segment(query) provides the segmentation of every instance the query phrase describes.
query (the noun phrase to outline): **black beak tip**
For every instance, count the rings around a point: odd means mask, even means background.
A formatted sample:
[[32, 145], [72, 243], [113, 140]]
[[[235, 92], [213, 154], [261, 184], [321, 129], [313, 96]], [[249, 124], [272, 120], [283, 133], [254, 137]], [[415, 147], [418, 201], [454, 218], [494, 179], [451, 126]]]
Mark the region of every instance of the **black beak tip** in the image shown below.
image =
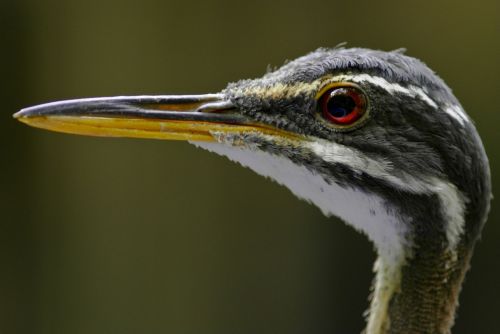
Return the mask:
[[18, 119], [27, 118], [37, 116], [41, 116], [45, 112], [50, 111], [51, 108], [48, 108], [49, 104], [40, 104], [42, 105], [38, 105], [30, 107], [24, 108], [14, 114], [13, 113], [13, 118]]
[[29, 108], [24, 108], [26, 109], [21, 109], [21, 110], [13, 114], [13, 118], [15, 119], [26, 118], [24, 117], [29, 117]]

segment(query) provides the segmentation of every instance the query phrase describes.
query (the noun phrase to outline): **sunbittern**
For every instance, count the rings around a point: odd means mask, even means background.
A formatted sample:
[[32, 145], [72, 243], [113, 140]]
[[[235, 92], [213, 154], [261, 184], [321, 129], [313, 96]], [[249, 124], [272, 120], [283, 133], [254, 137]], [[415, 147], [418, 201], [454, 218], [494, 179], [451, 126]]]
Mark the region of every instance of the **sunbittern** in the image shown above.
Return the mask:
[[80, 99], [45, 104], [21, 110], [14, 116], [19, 120], [33, 126], [57, 131], [87, 135], [189, 140], [197, 146], [228, 157], [287, 187], [297, 196], [316, 205], [327, 216], [334, 215], [366, 234], [376, 247], [378, 258], [375, 264], [376, 274], [365, 333], [449, 333], [453, 323], [459, 293], [474, 247], [489, 211], [491, 188], [488, 160], [475, 127], [447, 85], [419, 60], [403, 55], [401, 51], [385, 52], [356, 48], [350, 49], [336, 48], [317, 50], [255, 80], [244, 80], [231, 84], [219, 94], [176, 96], [142, 96]]

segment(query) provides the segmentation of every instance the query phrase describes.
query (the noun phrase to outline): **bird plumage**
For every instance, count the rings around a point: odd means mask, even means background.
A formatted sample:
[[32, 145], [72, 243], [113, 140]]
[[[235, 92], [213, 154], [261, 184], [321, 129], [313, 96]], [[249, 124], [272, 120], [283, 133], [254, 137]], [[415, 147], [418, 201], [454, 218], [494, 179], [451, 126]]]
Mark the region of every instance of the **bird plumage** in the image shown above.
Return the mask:
[[[300, 150], [289, 150], [262, 139], [258, 150], [285, 157], [297, 165], [302, 165], [314, 175], [321, 175], [332, 188], [340, 187], [342, 191], [331, 190], [338, 196], [326, 195], [333, 204], [327, 205], [323, 197], [311, 201], [328, 213], [338, 215], [350, 224], [363, 231], [374, 241], [380, 256], [377, 267], [380, 287], [375, 289], [373, 310], [378, 310], [384, 302], [388, 308], [408, 309], [403, 314], [382, 319], [386, 314], [370, 317], [368, 332], [381, 332], [383, 326], [390, 332], [397, 327], [412, 332], [445, 332], [451, 324], [456, 302], [449, 295], [460, 286], [469, 253], [485, 221], [490, 199], [490, 179], [487, 159], [474, 126], [447, 85], [420, 61], [397, 52], [384, 52], [361, 49], [322, 49], [291, 62], [260, 79], [243, 81], [230, 85], [225, 92], [239, 109], [253, 118], [280, 128], [314, 137], [314, 145], [301, 145]], [[358, 127], [342, 131], [314, 119], [317, 108], [315, 94], [328, 82], [355, 82], [366, 92], [370, 101], [370, 120]], [[408, 299], [383, 296], [377, 299], [377, 291], [393, 289], [394, 296], [403, 295], [413, 289], [414, 296]], [[364, 194], [363, 199], [356, 201], [363, 209], [350, 208], [349, 190]], [[415, 277], [427, 280], [435, 294], [426, 293]], [[353, 212], [359, 213], [371, 209], [372, 216], [352, 217]], [[344, 198], [339, 207], [334, 202], [340, 197]], [[439, 274], [439, 266], [448, 268]], [[438, 293], [446, 285], [444, 296]], [[424, 315], [424, 309], [434, 314]], [[300, 196], [301, 188], [294, 192]], [[343, 213], [345, 207], [351, 215]], [[384, 279], [390, 287], [383, 286]]]
[[[228, 157], [287, 187], [295, 194], [319, 207], [324, 214], [338, 216], [372, 240], [379, 256], [375, 266], [376, 276], [366, 332], [370, 334], [383, 333], [448, 333], [452, 326], [459, 292], [474, 246], [488, 213], [491, 190], [488, 160], [474, 125], [446, 84], [423, 63], [398, 51], [387, 52], [356, 48], [319, 49], [288, 63], [258, 79], [241, 81], [231, 84], [219, 94], [206, 96], [176, 97], [146, 97], [62, 102], [56, 105], [44, 105], [20, 111], [16, 116], [29, 124], [61, 131], [63, 121], [65, 132], [106, 135], [106, 126], [116, 131], [116, 124], [106, 123], [105, 128], [96, 130], [95, 125], [112, 119], [122, 121], [126, 118], [136, 122], [112, 135], [148, 137], [189, 139], [198, 146]], [[340, 87], [366, 99], [358, 118], [350, 123], [335, 124], [322, 113], [324, 97]], [[335, 113], [350, 104], [340, 104]], [[81, 120], [80, 116], [92, 117], [90, 121]], [[151, 122], [161, 126], [151, 128]], [[52, 119], [58, 122], [48, 125]], [[132, 132], [136, 128], [144, 132]]]

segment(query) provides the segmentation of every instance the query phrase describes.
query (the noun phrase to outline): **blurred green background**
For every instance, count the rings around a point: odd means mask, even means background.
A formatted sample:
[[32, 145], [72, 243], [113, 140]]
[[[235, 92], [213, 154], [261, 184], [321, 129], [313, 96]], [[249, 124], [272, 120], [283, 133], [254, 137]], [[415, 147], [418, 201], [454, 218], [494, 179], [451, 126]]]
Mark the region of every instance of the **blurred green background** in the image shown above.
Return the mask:
[[[195, 148], [186, 143], [70, 136], [33, 129], [14, 121], [10, 115], [22, 107], [54, 100], [82, 97], [139, 94], [218, 92], [230, 81], [261, 76], [269, 65], [275, 66], [322, 46], [333, 46], [346, 40], [350, 45], [389, 50], [406, 46], [408, 54], [422, 59], [445, 79], [475, 121], [490, 157], [495, 189], [500, 189], [498, 181], [500, 144], [498, 101], [500, 90], [500, 1], [406, 1], [205, 1], [1, 0], [0, 17], [1, 49], [1, 93], [0, 132], [2, 148], [0, 208], [0, 333], [357, 333], [362, 330], [375, 253], [365, 238], [335, 219], [325, 219], [317, 209], [298, 200], [286, 190], [225, 159]], [[462, 295], [454, 333], [497, 333], [500, 304], [500, 212], [496, 200], [474, 257]]]

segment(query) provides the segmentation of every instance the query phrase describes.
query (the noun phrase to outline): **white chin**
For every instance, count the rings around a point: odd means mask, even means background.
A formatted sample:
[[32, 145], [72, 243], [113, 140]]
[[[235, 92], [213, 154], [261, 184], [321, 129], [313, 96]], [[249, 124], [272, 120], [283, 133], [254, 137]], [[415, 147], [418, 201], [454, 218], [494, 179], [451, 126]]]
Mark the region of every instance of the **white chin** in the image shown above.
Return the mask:
[[332, 180], [328, 182], [321, 176], [301, 165], [296, 165], [287, 158], [265, 152], [252, 147], [232, 146], [228, 144], [201, 142], [190, 142], [196, 146], [226, 157], [286, 187], [299, 198], [315, 205], [327, 216], [337, 216], [356, 229], [362, 231], [374, 242], [379, 254], [389, 263], [400, 263], [405, 256], [406, 232], [405, 226], [396, 215], [396, 210], [387, 207], [387, 203], [377, 195], [364, 192], [352, 187], [341, 187]]

